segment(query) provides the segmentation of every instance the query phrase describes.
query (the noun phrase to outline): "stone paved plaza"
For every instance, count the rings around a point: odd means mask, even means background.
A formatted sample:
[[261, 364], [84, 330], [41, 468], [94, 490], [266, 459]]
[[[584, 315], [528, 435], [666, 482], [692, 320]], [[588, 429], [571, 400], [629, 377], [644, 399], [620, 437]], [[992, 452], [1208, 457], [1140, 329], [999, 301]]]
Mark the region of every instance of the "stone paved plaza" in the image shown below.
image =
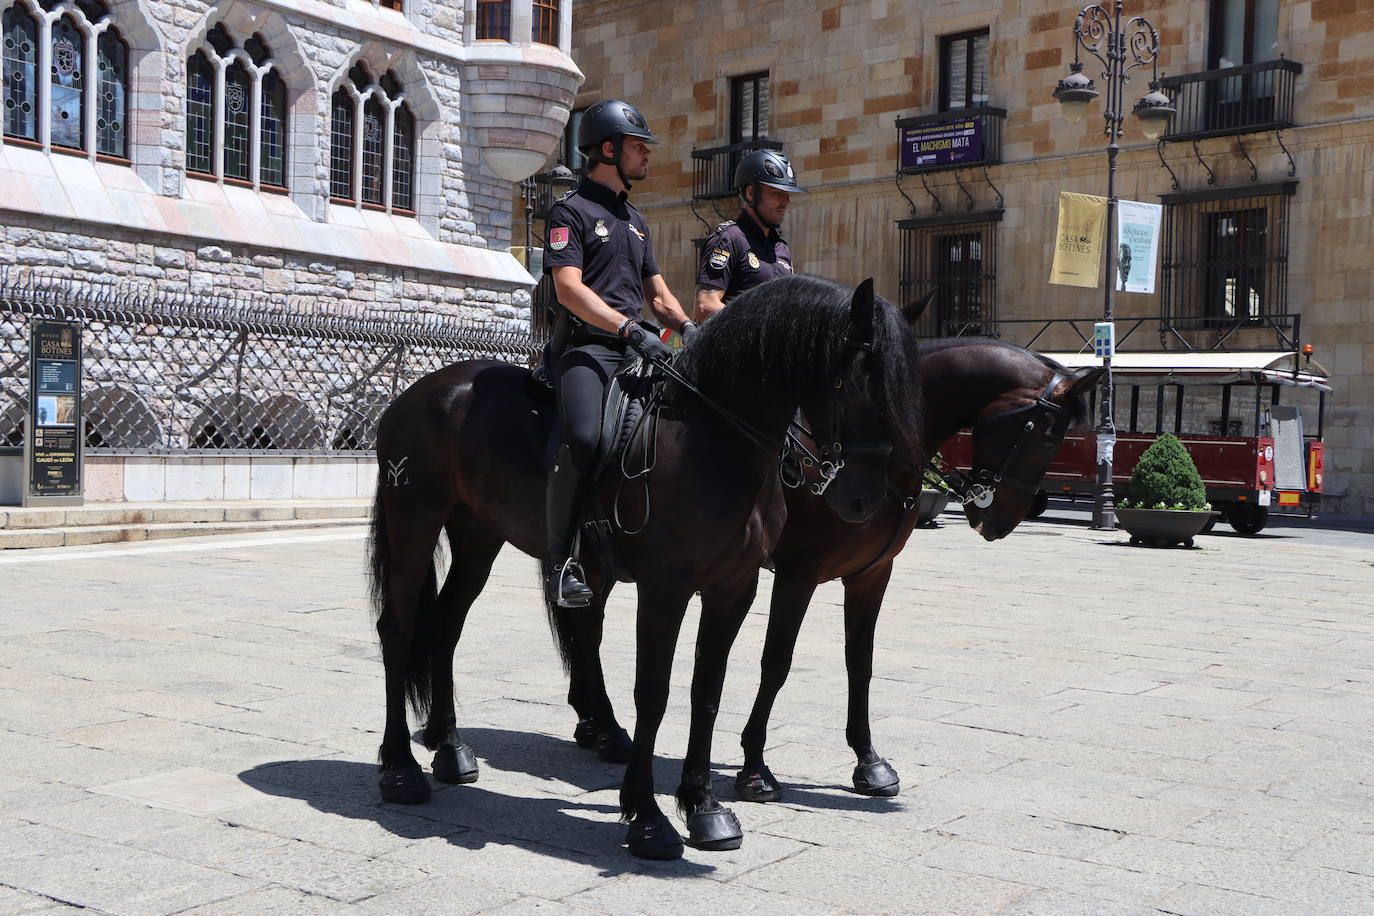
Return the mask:
[[[430, 804], [406, 809], [378, 802], [373, 764], [382, 724], [382, 670], [364, 595], [361, 528], [0, 554], [0, 913], [75, 910], [120, 914], [405, 913], [1047, 913], [1368, 914], [1374, 904], [1374, 533], [1325, 542], [1288, 528], [1255, 539], [1209, 535], [1193, 550], [1131, 549], [1122, 535], [1054, 521], [1028, 522], [1005, 542], [987, 545], [948, 513], [941, 529], [918, 532], [899, 564], [881, 623], [873, 698], [876, 742], [904, 780], [899, 798], [869, 799], [846, 791], [853, 762], [843, 738], [844, 687], [838, 586], [820, 590], [774, 719], [768, 762], [791, 791], [781, 805], [733, 804], [747, 833], [742, 850], [647, 864], [628, 857], [616, 814], [618, 770], [579, 750], [529, 558], [505, 552], [459, 650], [460, 722], [483, 767], [478, 784], [440, 789]], [[765, 589], [738, 642], [715, 740], [719, 793], [729, 799], [766, 618]], [[671, 705], [660, 740], [659, 787], [667, 808], [685, 738], [692, 610], [679, 651]], [[624, 586], [610, 604], [606, 656], [613, 700], [631, 724], [632, 590]]]

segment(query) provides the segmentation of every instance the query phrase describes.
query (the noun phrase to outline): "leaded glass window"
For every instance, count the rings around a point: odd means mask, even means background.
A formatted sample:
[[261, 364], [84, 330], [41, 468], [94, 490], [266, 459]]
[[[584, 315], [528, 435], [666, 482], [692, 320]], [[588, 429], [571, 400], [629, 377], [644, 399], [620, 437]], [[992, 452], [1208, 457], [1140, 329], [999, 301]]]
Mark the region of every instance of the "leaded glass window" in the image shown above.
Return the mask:
[[355, 106], [353, 100], [345, 90], [340, 89], [333, 94], [331, 108], [330, 196], [345, 201], [353, 201], [353, 159]]
[[37, 140], [37, 85], [36, 78], [38, 25], [22, 6], [15, 4], [3, 11], [3, 97], [4, 113], [3, 130], [6, 137]]
[[187, 136], [187, 171], [213, 175], [214, 141], [214, 98], [215, 76], [214, 69], [203, 52], [199, 52], [192, 56], [188, 64], [186, 110]]
[[53, 24], [51, 44], [50, 136], [52, 145], [76, 149], [83, 149], [84, 131], [83, 109], [85, 80], [85, 37], [71, 17], [65, 15]]
[[109, 27], [97, 38], [97, 152], [105, 155], [127, 158], [126, 134], [127, 100], [124, 81], [127, 73], [128, 49], [115, 28]]
[[415, 128], [414, 119], [406, 105], [402, 103], [394, 112], [392, 177], [392, 203], [394, 209], [415, 210], [413, 183]]
[[225, 79], [223, 177], [247, 181], [251, 180], [250, 145], [249, 141], [251, 113], [252, 79], [246, 69], [238, 62], [226, 68]]
[[383, 205], [383, 163], [387, 112], [375, 94], [364, 104], [362, 139], [362, 199], [364, 203]]
[[279, 187], [285, 187], [286, 138], [285, 133], [286, 99], [285, 85], [275, 71], [270, 71], [263, 76], [260, 136], [261, 145], [260, 156], [261, 183]]

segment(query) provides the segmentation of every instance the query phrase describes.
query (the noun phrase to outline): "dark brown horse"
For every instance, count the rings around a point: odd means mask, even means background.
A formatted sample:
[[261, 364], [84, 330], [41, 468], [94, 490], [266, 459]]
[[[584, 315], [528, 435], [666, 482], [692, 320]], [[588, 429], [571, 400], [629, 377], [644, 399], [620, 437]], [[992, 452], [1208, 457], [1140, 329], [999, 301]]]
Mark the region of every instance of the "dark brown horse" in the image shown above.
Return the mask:
[[[736, 780], [737, 797], [752, 801], [774, 801], [784, 792], [763, 759], [767, 725], [773, 704], [787, 677], [799, 630], [816, 586], [839, 577], [844, 585], [845, 660], [849, 687], [847, 739], [857, 758], [852, 784], [861, 794], [895, 796], [900, 788], [897, 773], [873, 748], [869, 716], [869, 685], [872, 673], [875, 626], [894, 562], [917, 522], [915, 499], [922, 486], [919, 466], [894, 467], [895, 493], [882, 509], [864, 524], [845, 524], [803, 488], [788, 491], [788, 520], [772, 558], [776, 570], [758, 694], [741, 739], [746, 761]], [[990, 541], [1006, 536], [1026, 517], [1043, 476], [1071, 424], [1085, 419], [1089, 393], [1102, 374], [1101, 368], [1072, 373], [1050, 359], [1004, 343], [983, 339], [950, 339], [921, 344], [917, 384], [922, 395], [922, 448], [933, 454], [962, 428], [973, 431], [974, 467], [970, 476], [954, 481], [962, 492], [969, 524]]]
[[[786, 512], [776, 464], [791, 419], [799, 408], [815, 422], [827, 463], [841, 471], [824, 491], [823, 503], [837, 516], [858, 522], [874, 514], [886, 496], [889, 454], [915, 460], [919, 417], [911, 384], [917, 346], [900, 312], [873, 296], [871, 281], [854, 290], [815, 278], [791, 277], [757, 287], [703, 329], [676, 364], [684, 383], [666, 383], [665, 409], [653, 439], [657, 460], [641, 485], [647, 519], [634, 534], [620, 533], [615, 540], [621, 563], [638, 583], [635, 737], [620, 797], [631, 853], [656, 859], [680, 856], [683, 841], [655, 802], [652, 763], [656, 734], [666, 708], [672, 657], [688, 600], [697, 591], [703, 599], [697, 651], [723, 665], [729, 642], [752, 601], [760, 563], [776, 544]], [[427, 721], [422, 734], [438, 781], [465, 782], [477, 778], [476, 759], [458, 736], [453, 701], [453, 656], [467, 612], [482, 590], [503, 542], [534, 556], [543, 555], [545, 458], [554, 420], [552, 397], [531, 382], [527, 370], [491, 361], [469, 361], [430, 374], [396, 397], [379, 422], [377, 453], [380, 473], [372, 523], [371, 561], [374, 603], [386, 674], [386, 725], [379, 754], [381, 794], [388, 801], [419, 804], [430, 797], [429, 783], [411, 752], [405, 700]], [[613, 745], [621, 731], [605, 691], [599, 659], [602, 613], [610, 584], [592, 575], [596, 596], [589, 609], [549, 609], [560, 649], [573, 672], [569, 699], [580, 717], [578, 742]], [[694, 841], [709, 848], [738, 845], [738, 825], [707, 788], [685, 807]], [[714, 714], [721, 680], [700, 665], [692, 688], [694, 732], [700, 708]], [[447, 535], [453, 561], [441, 590], [432, 557], [442, 532]], [[614, 505], [619, 481], [612, 475], [598, 483], [603, 505]]]

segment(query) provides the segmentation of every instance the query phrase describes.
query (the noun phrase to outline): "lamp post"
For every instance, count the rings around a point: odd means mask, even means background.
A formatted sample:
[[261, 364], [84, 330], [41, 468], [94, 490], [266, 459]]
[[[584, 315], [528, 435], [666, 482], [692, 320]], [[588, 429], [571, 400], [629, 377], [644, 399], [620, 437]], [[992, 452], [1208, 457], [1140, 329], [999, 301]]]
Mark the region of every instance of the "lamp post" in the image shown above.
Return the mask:
[[[557, 200], [565, 193], [575, 188], [579, 182], [575, 173], [565, 165], [560, 164], [548, 171], [530, 176], [522, 182], [521, 191], [525, 215], [525, 268], [530, 268], [530, 254], [533, 232], [532, 227], [537, 201], [541, 197], [540, 186], [545, 185], [550, 186], [550, 200]], [[547, 219], [547, 207], [539, 218]]]
[[[1124, 92], [1129, 72], [1146, 64], [1152, 67], [1151, 91], [1136, 103], [1132, 112], [1141, 119], [1143, 134], [1154, 142], [1162, 136], [1174, 112], [1171, 101], [1159, 88], [1157, 62], [1159, 50], [1158, 33], [1148, 20], [1137, 15], [1123, 22], [1123, 0], [1112, 0], [1109, 5], [1095, 4], [1086, 7], [1078, 14], [1074, 28], [1074, 58], [1069, 75], [1059, 81], [1053, 95], [1060, 102], [1065, 119], [1071, 123], [1082, 121], [1089, 103], [1100, 95], [1093, 80], [1084, 75], [1080, 52], [1086, 51], [1102, 63], [1106, 92], [1103, 117], [1108, 144], [1106, 260], [1103, 322], [1110, 326], [1114, 319], [1115, 261], [1116, 257], [1115, 218], [1117, 202], [1115, 191], [1116, 163], [1124, 116]], [[1097, 429], [1097, 473], [1092, 528], [1114, 529], [1112, 468], [1116, 434], [1114, 419], [1114, 388], [1110, 347], [1103, 354], [1104, 373], [1101, 384], [1100, 419]]]

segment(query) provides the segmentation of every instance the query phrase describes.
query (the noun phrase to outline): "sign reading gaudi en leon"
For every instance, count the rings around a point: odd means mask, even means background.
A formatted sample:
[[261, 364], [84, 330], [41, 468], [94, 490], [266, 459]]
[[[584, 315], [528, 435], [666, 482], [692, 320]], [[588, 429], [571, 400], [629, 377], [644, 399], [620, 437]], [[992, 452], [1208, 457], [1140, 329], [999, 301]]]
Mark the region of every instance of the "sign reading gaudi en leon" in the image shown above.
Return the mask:
[[28, 434], [26, 438], [26, 478], [25, 499], [79, 498], [81, 494], [81, 336], [79, 322], [35, 318], [30, 325], [30, 385]]
[[974, 117], [900, 126], [899, 171], [920, 171], [981, 163], [984, 158], [982, 117]]

